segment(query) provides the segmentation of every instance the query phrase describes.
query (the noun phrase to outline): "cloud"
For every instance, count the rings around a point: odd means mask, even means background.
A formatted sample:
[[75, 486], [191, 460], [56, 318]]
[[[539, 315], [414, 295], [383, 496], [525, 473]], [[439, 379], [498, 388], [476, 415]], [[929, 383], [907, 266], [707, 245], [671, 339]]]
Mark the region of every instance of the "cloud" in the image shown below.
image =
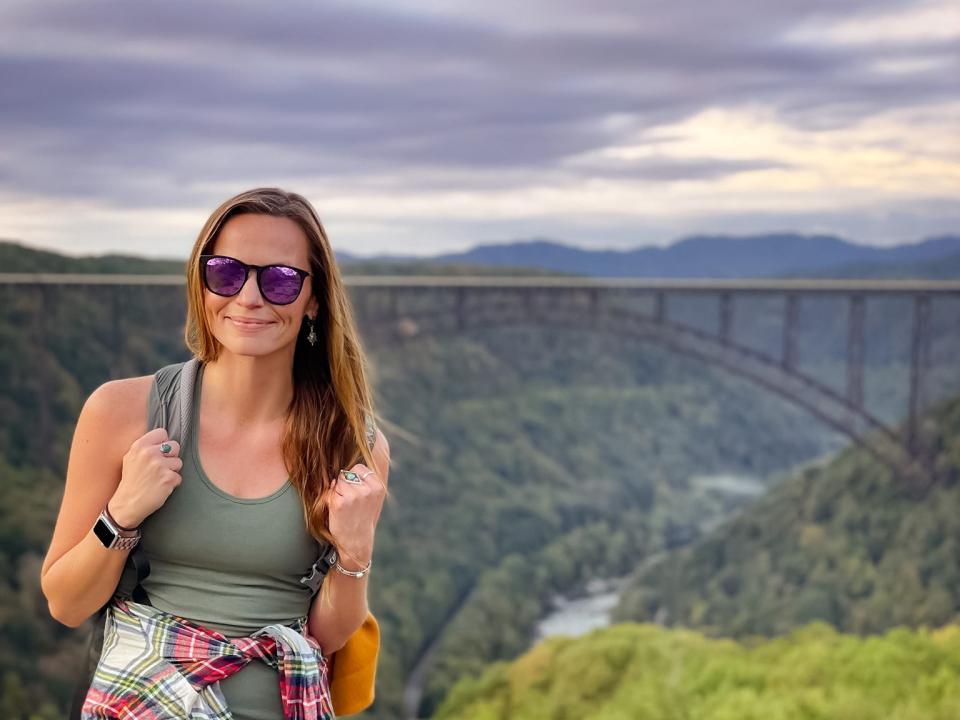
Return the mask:
[[[565, 215], [569, 226], [625, 206], [661, 217], [721, 212], [733, 206], [758, 213], [836, 211], [839, 201], [867, 211], [871, 194], [878, 205], [944, 197], [957, 190], [958, 147], [955, 134], [960, 67], [951, 5], [943, 2], [820, 0], [725, 3], [543, 0], [521, 3], [443, 0], [264, 3], [178, 0], [150, 5], [111, 1], [27, 3], [20, 0], [0, 6], [0, 132], [5, 139], [0, 165], [0, 235], [26, 228], [30, 239], [47, 242], [68, 232], [18, 219], [20, 208], [65, 205], [98, 218], [90, 227], [122, 227], [120, 217], [183, 218], [245, 187], [272, 183], [308, 190], [347, 228], [368, 228], [371, 216], [404, 223], [412, 239], [442, 215], [445, 223], [494, 216], [520, 229], [542, 216]], [[477, 230], [465, 223], [454, 235]]]
[[830, 20], [818, 17], [800, 23], [789, 32], [789, 37], [806, 43], [844, 45], [856, 44], [921, 46], [937, 42], [950, 42], [960, 39], [960, 6], [950, 0], [934, 0], [886, 10], [873, 6], [850, 17]]

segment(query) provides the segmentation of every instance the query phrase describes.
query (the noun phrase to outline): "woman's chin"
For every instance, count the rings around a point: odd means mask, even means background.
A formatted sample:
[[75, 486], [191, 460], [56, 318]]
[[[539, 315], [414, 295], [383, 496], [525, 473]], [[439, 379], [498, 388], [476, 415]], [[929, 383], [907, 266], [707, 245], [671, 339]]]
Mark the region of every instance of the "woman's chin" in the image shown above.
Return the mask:
[[240, 337], [238, 338], [231, 338], [228, 342], [222, 343], [224, 349], [236, 355], [247, 356], [265, 356], [270, 355], [282, 350], [283, 346], [275, 342], [268, 342], [259, 338]]

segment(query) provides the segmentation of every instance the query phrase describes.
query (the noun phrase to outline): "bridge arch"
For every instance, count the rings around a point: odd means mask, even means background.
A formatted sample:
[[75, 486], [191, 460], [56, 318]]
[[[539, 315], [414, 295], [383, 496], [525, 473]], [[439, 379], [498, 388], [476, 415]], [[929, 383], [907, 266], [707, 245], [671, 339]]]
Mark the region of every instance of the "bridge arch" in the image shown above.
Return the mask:
[[[922, 442], [894, 428], [834, 388], [804, 372], [790, 361], [789, 334], [785, 335], [785, 358], [779, 358], [734, 341], [729, 334], [731, 308], [729, 299], [720, 294], [721, 332], [715, 334], [666, 317], [662, 295], [658, 297], [653, 314], [602, 302], [602, 288], [582, 288], [575, 291], [545, 287], [496, 289], [486, 295], [486, 302], [471, 301], [467, 293], [476, 293], [479, 288], [457, 288], [449, 289], [431, 288], [435, 295], [434, 302], [406, 303], [394, 295], [379, 312], [371, 308], [365, 314], [364, 335], [375, 341], [404, 342], [425, 333], [436, 336], [474, 330], [527, 325], [608, 333], [654, 344], [745, 379], [802, 408], [894, 469], [910, 485], [927, 486], [937, 479]], [[851, 316], [862, 327], [862, 296]], [[793, 299], [787, 299], [788, 313], [797, 313]]]

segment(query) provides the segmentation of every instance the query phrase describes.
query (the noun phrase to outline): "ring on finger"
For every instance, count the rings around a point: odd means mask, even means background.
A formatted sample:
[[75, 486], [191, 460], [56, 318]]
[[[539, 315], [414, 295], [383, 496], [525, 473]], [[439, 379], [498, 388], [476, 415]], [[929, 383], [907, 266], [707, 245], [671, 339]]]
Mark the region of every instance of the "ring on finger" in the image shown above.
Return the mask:
[[363, 484], [363, 479], [359, 477], [356, 473], [348, 470], [341, 470], [341, 474], [346, 482], [353, 484]]
[[160, 452], [165, 455], [172, 450], [172, 444], [164, 442], [160, 446]]

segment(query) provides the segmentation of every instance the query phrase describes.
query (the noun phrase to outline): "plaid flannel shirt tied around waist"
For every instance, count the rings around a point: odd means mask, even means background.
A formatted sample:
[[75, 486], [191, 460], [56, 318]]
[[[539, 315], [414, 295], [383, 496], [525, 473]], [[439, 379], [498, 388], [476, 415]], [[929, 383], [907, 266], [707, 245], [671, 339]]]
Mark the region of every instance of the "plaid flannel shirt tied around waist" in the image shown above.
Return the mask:
[[220, 633], [151, 606], [115, 597], [106, 612], [102, 653], [81, 711], [82, 720], [121, 718], [125, 720], [233, 720], [218, 682], [238, 671], [252, 661], [263, 661], [278, 671], [280, 692], [286, 720], [335, 720], [328, 680], [328, 664], [315, 639], [304, 634], [307, 618], [300, 618], [294, 627], [277, 624], [266, 626], [247, 637], [228, 638]]

